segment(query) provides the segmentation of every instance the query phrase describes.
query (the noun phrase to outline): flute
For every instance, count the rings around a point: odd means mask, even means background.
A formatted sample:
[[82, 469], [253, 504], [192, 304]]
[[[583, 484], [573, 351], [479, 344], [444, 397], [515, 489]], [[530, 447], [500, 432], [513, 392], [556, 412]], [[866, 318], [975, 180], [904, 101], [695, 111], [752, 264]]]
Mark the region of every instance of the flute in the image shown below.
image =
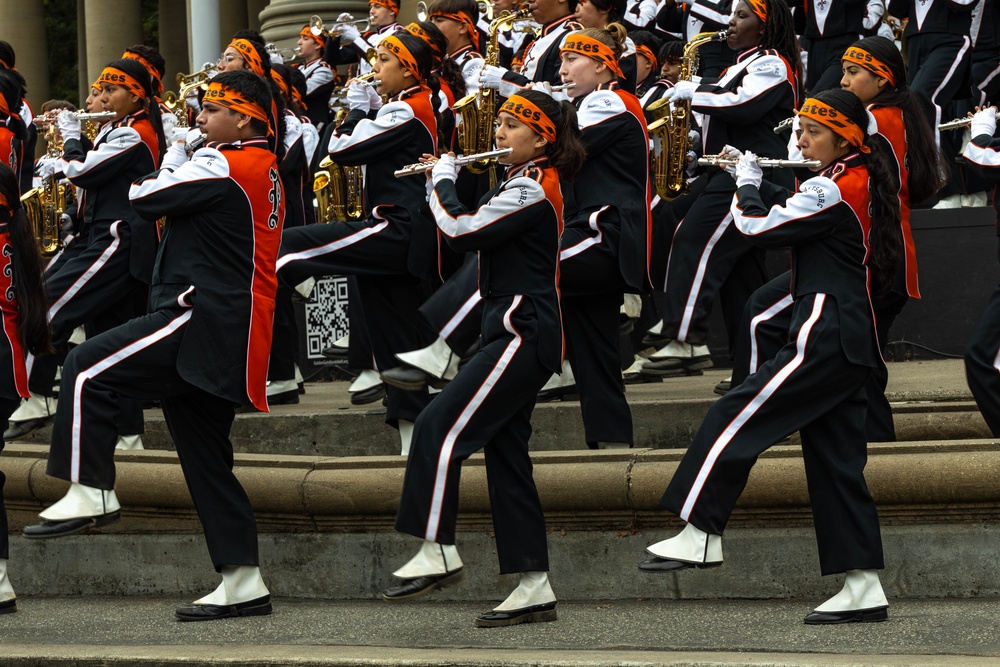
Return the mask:
[[[512, 147], [465, 156], [460, 156], [454, 159], [457, 166], [461, 166], [470, 163], [502, 157], [510, 154], [514, 151]], [[437, 160], [425, 162], [409, 164], [394, 172], [395, 177], [399, 177], [418, 174], [422, 174], [433, 168]]]
[[[818, 160], [796, 160], [764, 158], [757, 158], [756, 163], [763, 168], [817, 168], [822, 166], [822, 162]], [[702, 166], [715, 166], [719, 167], [734, 166], [738, 164], [739, 160], [735, 159], [717, 156], [708, 156], [699, 158], [698, 164]]]
[[944, 131], [962, 129], [970, 126], [972, 121], [972, 117], [967, 117], [965, 118], [957, 118], [949, 122], [943, 123], [938, 126], [939, 131]]
[[563, 91], [575, 88], [577, 84], [572, 82], [571, 83], [567, 83], [555, 85], [556, 86], [551, 86], [551, 91], [556, 92]]
[[780, 134], [787, 129], [792, 128], [796, 116], [793, 116], [783, 120], [777, 125], [773, 129], [774, 134]]
[[[113, 111], [104, 111], [102, 112], [72, 112], [77, 120], [82, 122], [87, 121], [104, 121], [114, 119], [117, 114]], [[50, 123], [55, 122], [55, 118], [58, 114], [58, 112], [55, 113], [50, 112], [40, 115], [34, 118], [32, 122], [37, 125], [48, 122]]]

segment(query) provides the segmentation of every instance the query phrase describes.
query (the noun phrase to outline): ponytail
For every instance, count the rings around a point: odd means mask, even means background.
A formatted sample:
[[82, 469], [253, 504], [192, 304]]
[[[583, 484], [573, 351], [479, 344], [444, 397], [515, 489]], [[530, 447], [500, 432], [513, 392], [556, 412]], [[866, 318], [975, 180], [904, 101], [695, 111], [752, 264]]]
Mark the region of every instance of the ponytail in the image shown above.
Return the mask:
[[557, 171], [562, 182], [571, 183], [578, 172], [583, 168], [586, 157], [586, 152], [581, 139], [582, 133], [578, 124], [576, 108], [573, 104], [567, 101], [558, 102], [548, 95], [540, 91], [528, 89], [520, 91], [518, 95], [527, 99], [538, 107], [556, 126], [556, 143], [546, 145], [546, 154], [551, 164]]

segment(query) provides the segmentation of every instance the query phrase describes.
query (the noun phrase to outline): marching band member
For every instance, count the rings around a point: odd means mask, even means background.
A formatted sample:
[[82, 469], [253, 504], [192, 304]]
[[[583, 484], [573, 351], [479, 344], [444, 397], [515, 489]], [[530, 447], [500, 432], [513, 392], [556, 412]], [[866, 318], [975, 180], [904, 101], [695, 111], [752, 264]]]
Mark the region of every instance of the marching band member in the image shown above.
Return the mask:
[[[97, 137], [92, 150], [86, 150], [81, 138], [81, 125], [74, 113], [65, 111], [55, 119], [64, 143], [65, 176], [75, 185], [86, 190], [84, 223], [79, 231], [87, 246], [47, 276], [46, 283], [51, 303], [48, 314], [54, 346], [60, 354], [27, 357], [27, 366], [32, 397], [12, 415], [10, 428], [3, 434], [5, 439], [13, 439], [38, 428], [51, 419], [55, 378], [60, 357], [75, 328], [88, 322], [99, 332], [111, 328], [144, 311], [158, 238], [156, 223], [138, 216], [127, 200], [127, 184], [156, 168], [164, 151], [162, 120], [149, 75], [138, 59], [119, 59], [107, 64], [100, 77], [102, 107], [118, 114]], [[135, 447], [143, 428], [141, 404], [123, 397], [120, 428], [122, 436], [131, 436], [122, 447]], [[86, 511], [71, 492], [67, 506], [58, 505], [49, 518]]]
[[[165, 73], [165, 61], [162, 55], [154, 48], [141, 44], [136, 44], [127, 48], [121, 57], [135, 59], [142, 63], [151, 79], [153, 91], [158, 102], [162, 104], [162, 97], [164, 90], [162, 79]], [[169, 112], [170, 110], [161, 106], [163, 112]]]
[[[414, 162], [424, 153], [435, 154], [438, 138], [438, 115], [435, 100], [439, 90], [438, 78], [432, 74], [433, 58], [430, 46], [421, 39], [403, 30], [380, 41], [375, 72], [379, 79], [378, 90], [391, 99], [385, 106], [375, 88], [356, 81], [350, 84], [347, 100], [352, 109], [330, 139], [329, 150], [332, 160], [343, 165], [366, 164], [364, 203], [365, 219], [291, 229], [284, 233], [278, 267], [282, 280], [295, 286], [308, 278], [334, 274], [356, 275], [377, 367], [394, 367], [393, 353], [422, 347], [431, 338], [421, 325], [416, 311], [421, 299], [420, 278], [432, 279], [436, 268], [436, 236], [420, 213], [425, 201], [424, 187], [412, 179], [394, 179], [393, 172], [404, 164]], [[427, 392], [405, 392], [389, 389], [386, 422], [399, 430], [403, 452], [408, 451], [413, 422], [427, 401]]]
[[479, 87], [479, 75], [484, 63], [483, 57], [478, 51], [478, 40], [479, 36], [476, 26], [478, 15], [478, 7], [475, 0], [435, 0], [429, 7], [429, 19], [443, 33], [447, 40], [447, 57], [456, 63], [461, 69], [465, 82], [466, 94], [475, 93]]
[[[46, 320], [46, 298], [41, 275], [42, 269], [31, 225], [21, 204], [17, 175], [4, 163], [0, 168], [0, 244], [3, 248], [4, 268], [0, 273], [0, 321], [5, 343], [0, 348], [0, 422], [5, 421], [17, 407], [21, 397], [28, 398], [27, 378], [24, 363], [24, 351], [42, 355], [50, 349], [49, 329]], [[9, 558], [9, 542], [7, 516], [3, 501], [4, 474], [0, 470], [0, 614], [17, 611], [16, 598], [7, 573], [7, 562]], [[12, 87], [13, 95], [8, 95], [6, 89], [0, 97], [0, 107], [19, 103], [18, 88]], [[0, 439], [0, 453], [5, 443]], [[0, 79], [8, 78], [0, 73]]]
[[197, 122], [210, 141], [188, 163], [182, 143], [175, 143], [164, 161], [167, 168], [136, 179], [129, 191], [130, 202], [142, 216], [167, 219], [156, 258], [149, 313], [83, 343], [69, 354], [64, 371], [48, 474], [73, 481], [70, 495], [85, 483], [93, 515], [54, 518], [50, 516], [66, 499], [41, 514], [45, 522], [24, 529], [27, 537], [55, 537], [118, 520], [120, 511], [114, 495], [114, 397], [118, 393], [160, 401], [185, 477], [205, 533], [212, 562], [224, 581], [214, 592], [176, 611], [180, 620], [194, 621], [271, 613], [270, 597], [259, 573], [255, 519], [246, 493], [232, 472], [233, 452], [229, 436], [235, 405], [251, 403], [266, 411], [265, 382], [276, 280], [274, 270], [284, 213], [284, 203], [275, 152], [271, 94], [266, 83], [247, 71], [222, 72], [210, 81]]
[[[1000, 436], [1000, 372], [997, 367], [997, 360], [1000, 353], [1000, 286], [993, 293], [969, 340], [965, 353], [965, 365], [967, 381], [983, 417], [994, 436]], [[962, 155], [967, 163], [978, 168], [983, 177], [994, 184], [1000, 183], [1000, 138], [996, 137], [997, 117], [997, 107], [991, 106], [977, 111], [972, 118], [970, 129], [971, 138]], [[993, 205], [1000, 216], [1000, 195], [995, 187], [993, 195]]]
[[[662, 77], [657, 54], [660, 49], [659, 41], [650, 31], [638, 30], [630, 34], [636, 50], [636, 93], [644, 109], [655, 100], [660, 99], [673, 84]], [[647, 125], [650, 120], [647, 115]]]
[[531, 4], [531, 15], [535, 22], [541, 25], [541, 32], [538, 38], [531, 42], [524, 51], [522, 62], [517, 72], [496, 66], [487, 65], [483, 67], [480, 77], [479, 87], [498, 89], [501, 96], [508, 95], [531, 82], [546, 81], [554, 85], [560, 83], [559, 72], [561, 64], [559, 48], [568, 33], [581, 27], [573, 18], [577, 0], [535, 0]]
[[[16, 54], [10, 43], [0, 39], [0, 69], [11, 72], [18, 81], [20, 89], [20, 104], [16, 106], [11, 106], [27, 127], [28, 135], [23, 144], [21, 151], [24, 156], [34, 157], [38, 134], [37, 128], [33, 124], [33, 113], [26, 99], [27, 94], [26, 83], [22, 75], [16, 70]], [[31, 160], [26, 158], [20, 161], [18, 169], [14, 170], [18, 173], [20, 188], [22, 192], [27, 192], [31, 189], [32, 177]]]
[[22, 160], [26, 160], [31, 163], [33, 157], [24, 155], [25, 142], [28, 137], [28, 129], [20, 115], [20, 82], [12, 71], [0, 69], [0, 162], [6, 165], [16, 173], [20, 173]]
[[[804, 158], [821, 161], [817, 176], [802, 183], [794, 195], [766, 182], [752, 152], [742, 153], [734, 172], [738, 187], [730, 209], [739, 231], [756, 244], [769, 247], [791, 246], [794, 303], [788, 340], [778, 353], [713, 405], [665, 491], [660, 505], [688, 523], [680, 534], [647, 547], [650, 558], [638, 566], [645, 572], [672, 572], [688, 568], [722, 565], [722, 535], [734, 506], [760, 453], [797, 430], [800, 434], [823, 575], [846, 573], [845, 587], [804, 619], [809, 624], [880, 621], [887, 618], [887, 603], [876, 571], [884, 567], [878, 516], [863, 475], [866, 458], [864, 385], [872, 369], [881, 364], [869, 293], [889, 288], [902, 250], [899, 234], [899, 211], [888, 146], [871, 136], [875, 125], [858, 98], [848, 91], [831, 89], [805, 101], [799, 113], [801, 128], [798, 144]], [[771, 208], [763, 201], [783, 201]]]
[[658, 6], [656, 0], [627, 0], [622, 16], [622, 21], [629, 33], [639, 30], [653, 30], [655, 27], [655, 21], [658, 11]]
[[[357, 27], [350, 23], [342, 23], [337, 27], [340, 32], [340, 39], [328, 40], [325, 59], [332, 65], [359, 63], [357, 73], [361, 75], [371, 73], [373, 66], [368, 59], [368, 51], [377, 48], [382, 39], [393, 34], [402, 27], [397, 21], [401, 5], [395, 0], [370, 0], [368, 4], [369, 8], [369, 30], [362, 36]], [[351, 15], [344, 13], [338, 16], [338, 21], [352, 21]]]
[[[642, 367], [643, 372], [664, 373], [695, 370], [711, 364], [707, 343], [708, 318], [713, 300], [721, 288], [725, 304], [724, 314], [732, 345], [747, 299], [764, 281], [763, 250], [754, 247], [733, 227], [728, 205], [736, 188], [733, 178], [722, 169], [709, 169], [699, 196], [676, 205], [691, 205], [671, 238], [663, 288], [662, 326], [654, 339], [657, 350]], [[692, 111], [707, 115], [701, 126], [705, 154], [716, 153], [727, 145], [769, 156], [786, 154], [785, 141], [771, 130], [779, 122], [792, 115], [800, 90], [800, 67], [795, 36], [788, 7], [778, 0], [740, 0], [730, 21], [727, 44], [739, 53], [738, 61], [715, 83], [698, 84], [681, 80], [667, 93], [673, 101], [690, 99]], [[790, 175], [777, 170], [768, 177], [782, 185], [791, 185]], [[726, 280], [735, 271], [742, 280]]]
[[[674, 37], [680, 37], [685, 42], [691, 41], [700, 32], [716, 32], [726, 28], [737, 3], [732, 0], [694, 0], [690, 2], [677, 3], [673, 0], [664, 0], [657, 14], [656, 27]], [[734, 63], [736, 52], [725, 42], [713, 42], [705, 44], [699, 49], [700, 71], [696, 73], [704, 77], [715, 78], [722, 76], [723, 70]]]
[[[603, 28], [613, 22], [621, 23], [625, 4], [619, 0], [579, 0], [575, 10], [575, 17], [578, 23], [584, 28]], [[623, 51], [619, 58], [619, 68], [623, 72], [619, 82], [626, 91], [635, 93], [636, 87], [636, 49], [634, 43], [626, 31]]]
[[556, 620], [556, 599], [546, 575], [549, 568], [544, 517], [532, 477], [528, 443], [535, 394], [561, 362], [562, 348], [558, 279], [563, 206], [560, 185], [572, 179], [584, 160], [573, 106], [556, 102], [544, 93], [528, 90], [508, 98], [500, 108], [496, 147], [514, 149], [502, 162], [510, 165], [506, 177], [473, 212], [461, 205], [454, 186], [457, 170], [451, 152], [437, 161], [429, 177], [435, 186], [429, 201], [440, 232], [457, 249], [480, 252], [479, 284], [485, 303], [482, 321], [483, 347], [417, 419], [395, 529], [424, 540], [416, 555], [393, 574], [404, 581], [383, 593], [385, 601], [410, 600], [459, 581], [465, 575], [455, 542], [459, 479], [462, 462], [480, 449], [485, 451], [492, 511], [501, 574], [519, 574], [519, 586], [500, 604], [475, 618], [477, 627], [495, 627]]
[[823, 90], [838, 87], [841, 74], [841, 58], [847, 46], [861, 38], [864, 30], [863, 24], [868, 4], [857, 0], [794, 0], [788, 4], [796, 10], [796, 15], [805, 17], [805, 26], [801, 38], [801, 48], [809, 53], [805, 65], [805, 89], [809, 95]]
[[329, 99], [336, 83], [336, 73], [322, 57], [328, 38], [324, 34], [315, 35], [308, 24], [300, 31], [297, 43], [299, 54], [305, 62], [295, 67], [306, 77], [306, 93], [304, 101], [306, 106], [306, 114], [314, 126], [321, 130], [329, 120]]

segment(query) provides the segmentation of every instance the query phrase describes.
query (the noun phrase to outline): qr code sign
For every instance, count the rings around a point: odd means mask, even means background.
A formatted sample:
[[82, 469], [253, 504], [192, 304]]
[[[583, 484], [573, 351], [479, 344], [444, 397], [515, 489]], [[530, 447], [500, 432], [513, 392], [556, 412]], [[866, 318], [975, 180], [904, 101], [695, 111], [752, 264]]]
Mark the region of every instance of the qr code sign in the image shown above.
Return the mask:
[[331, 346], [333, 342], [347, 334], [349, 330], [348, 311], [348, 288], [347, 278], [339, 276], [319, 279], [316, 284], [312, 296], [314, 302], [306, 304], [305, 311], [307, 358], [311, 360], [324, 360], [321, 351]]

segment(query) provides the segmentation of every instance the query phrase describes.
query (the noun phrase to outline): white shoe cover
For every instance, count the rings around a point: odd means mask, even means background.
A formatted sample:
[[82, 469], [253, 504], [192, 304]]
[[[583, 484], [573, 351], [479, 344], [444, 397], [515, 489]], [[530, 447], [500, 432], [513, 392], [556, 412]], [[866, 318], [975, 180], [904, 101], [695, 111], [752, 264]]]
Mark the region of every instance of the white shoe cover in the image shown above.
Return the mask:
[[107, 491], [73, 482], [65, 496], [54, 504], [39, 514], [42, 519], [52, 521], [105, 515], [120, 510], [120, 506], [114, 491]]
[[401, 443], [401, 456], [408, 456], [410, 449], [412, 438], [414, 425], [413, 422], [400, 419], [398, 422], [398, 427]]
[[85, 330], [83, 326], [77, 326], [73, 331], [68, 341], [68, 344], [73, 345], [79, 345], [86, 341], [86, 335]]
[[501, 604], [494, 608], [494, 611], [512, 611], [548, 603], [555, 602], [556, 598], [549, 582], [547, 572], [542, 571], [520, 573], [520, 582], [518, 586]]
[[366, 369], [361, 372], [348, 389], [348, 393], [357, 393], [368, 389], [383, 383], [377, 371]]
[[293, 391], [297, 392], [298, 390], [297, 382], [293, 379], [287, 379], [289, 380], [273, 381], [267, 381], [266, 394], [268, 397]]
[[653, 361], [659, 361], [667, 359], [691, 359], [710, 356], [710, 352], [707, 346], [701, 345], [696, 346], [680, 341], [673, 340], [669, 343], [652, 354], [649, 359]]
[[568, 361], [564, 361], [561, 370], [561, 374], [554, 374], [546, 384], [542, 387], [542, 391], [559, 388], [559, 387], [568, 386], [575, 384], [575, 378], [571, 367]]
[[301, 372], [299, 365], [296, 363], [294, 363], [294, 380], [296, 384], [296, 390], [298, 387], [298, 385], [304, 382], [304, 378]]
[[658, 335], [662, 334], [662, 329], [664, 323], [662, 319], [655, 324], [646, 331], [651, 334]]
[[616, 442], [597, 442], [598, 449], [604, 450], [621, 449], [630, 449], [631, 447], [630, 443]]
[[455, 545], [444, 545], [424, 540], [418, 553], [403, 566], [394, 572], [393, 576], [404, 579], [409, 579], [429, 575], [444, 574], [455, 571], [464, 566]]
[[851, 570], [846, 573], [845, 583], [841, 591], [815, 609], [816, 612], [835, 612], [859, 610], [886, 607], [888, 603], [880, 583], [878, 572], [874, 570]]
[[656, 557], [690, 563], [721, 563], [723, 560], [721, 536], [708, 534], [689, 523], [675, 536], [647, 547], [647, 552]]
[[55, 398], [32, 394], [29, 399], [24, 399], [16, 410], [11, 414], [10, 421], [14, 422], [18, 422], [48, 417], [54, 415], [56, 410], [57, 402]]
[[332, 346], [335, 347], [346, 349], [349, 347], [349, 334], [347, 334], [333, 342]]
[[408, 365], [418, 369], [431, 376], [438, 379], [451, 380], [456, 376], [458, 371], [459, 357], [454, 353], [443, 339], [439, 337], [430, 345], [424, 348], [408, 352], [399, 353], [395, 355], [398, 360]]
[[626, 376], [641, 373], [646, 360], [645, 358], [637, 354], [636, 354], [632, 365], [623, 371], [623, 376]]
[[141, 436], [140, 434], [136, 434], [132, 435], [119, 435], [115, 448], [118, 450], [142, 450], [144, 449]]
[[315, 278], [311, 277], [306, 279], [294, 287], [294, 290], [300, 294], [304, 299], [309, 299], [315, 286], [316, 282]]
[[631, 319], [636, 319], [640, 316], [642, 307], [642, 301], [639, 295], [631, 293], [625, 293], [623, 299], [623, 303], [620, 309], [620, 313]]
[[247, 602], [268, 595], [269, 592], [262, 579], [258, 566], [223, 566], [222, 571], [223, 581], [213, 592], [195, 601], [194, 604], [202, 604], [226, 606]]
[[0, 602], [4, 602], [8, 600], [17, 598], [7, 575], [7, 559], [0, 559]]

